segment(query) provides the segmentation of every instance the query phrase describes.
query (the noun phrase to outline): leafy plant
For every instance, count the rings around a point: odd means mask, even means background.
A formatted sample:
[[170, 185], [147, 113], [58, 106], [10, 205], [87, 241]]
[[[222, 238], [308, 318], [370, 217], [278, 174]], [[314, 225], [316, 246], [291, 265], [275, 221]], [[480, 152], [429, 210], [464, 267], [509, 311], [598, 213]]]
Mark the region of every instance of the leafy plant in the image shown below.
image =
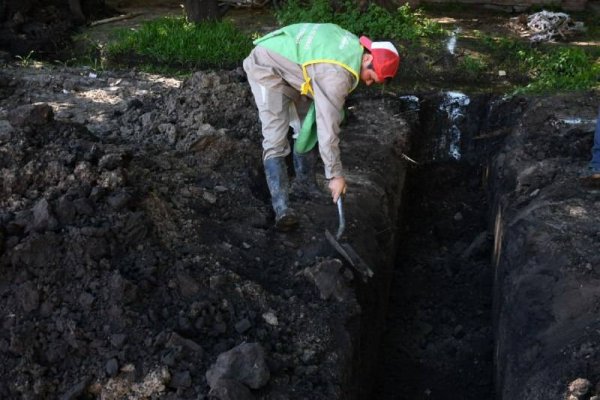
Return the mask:
[[65, 65], [82, 65], [91, 66], [94, 71], [103, 70], [106, 66], [106, 58], [105, 58], [103, 45], [99, 41], [95, 40], [88, 34], [81, 34], [73, 36], [74, 49], [73, 53], [73, 57], [64, 62]]
[[25, 57], [18, 55], [14, 58], [16, 58], [19, 60], [19, 64], [23, 67], [27, 67], [31, 65], [32, 64], [34, 60], [33, 59], [34, 52], [32, 49]]

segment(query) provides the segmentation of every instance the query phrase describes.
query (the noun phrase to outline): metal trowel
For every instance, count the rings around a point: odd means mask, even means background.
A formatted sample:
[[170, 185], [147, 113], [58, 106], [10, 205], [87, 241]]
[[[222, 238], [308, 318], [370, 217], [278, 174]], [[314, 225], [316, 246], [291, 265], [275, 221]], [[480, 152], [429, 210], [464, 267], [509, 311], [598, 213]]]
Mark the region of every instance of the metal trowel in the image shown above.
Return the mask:
[[355, 251], [349, 243], [339, 243], [345, 229], [345, 221], [342, 196], [340, 196], [337, 201], [337, 205], [339, 221], [338, 229], [335, 238], [326, 228], [325, 235], [330, 243], [343, 258], [361, 275], [364, 282], [374, 274], [372, 270]]

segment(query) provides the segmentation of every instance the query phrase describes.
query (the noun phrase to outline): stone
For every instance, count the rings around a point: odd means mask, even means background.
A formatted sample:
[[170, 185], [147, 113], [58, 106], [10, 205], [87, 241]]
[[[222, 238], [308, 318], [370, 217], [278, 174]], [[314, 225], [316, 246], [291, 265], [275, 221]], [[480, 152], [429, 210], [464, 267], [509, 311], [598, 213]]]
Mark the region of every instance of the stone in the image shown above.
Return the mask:
[[277, 326], [278, 324], [278, 319], [276, 315], [272, 312], [267, 312], [262, 315], [262, 316], [266, 323], [273, 326]]
[[127, 336], [126, 334], [115, 334], [111, 335], [110, 340], [112, 346], [118, 349], [122, 348], [125, 342], [126, 342]]
[[119, 191], [112, 195], [107, 198], [107, 203], [115, 210], [120, 210], [124, 208], [129, 204], [133, 197], [128, 193], [124, 191]]
[[578, 398], [587, 394], [591, 388], [591, 384], [589, 380], [582, 378], [577, 378], [569, 384], [569, 394], [574, 396]]
[[53, 111], [52, 107], [45, 103], [35, 104], [19, 106], [8, 112], [7, 118], [10, 124], [14, 127], [18, 127], [37, 126], [47, 124], [53, 120]]
[[83, 292], [78, 298], [78, 301], [82, 308], [87, 310], [93, 303], [95, 299], [93, 295], [87, 292]]
[[265, 353], [263, 347], [257, 343], [243, 343], [228, 351], [221, 353], [217, 358], [217, 360], [206, 373], [206, 378], [209, 385], [212, 388], [216, 387], [217, 383], [220, 379], [233, 379], [243, 383], [253, 389], [257, 389], [264, 386], [270, 378], [270, 373], [265, 358]]
[[182, 371], [176, 372], [172, 374], [171, 381], [169, 382], [169, 386], [177, 389], [182, 388], [187, 388], [191, 387], [192, 381], [190, 371]]
[[108, 376], [114, 377], [118, 373], [119, 369], [118, 361], [114, 358], [112, 358], [106, 362], [105, 366], [105, 370]]
[[105, 155], [101, 157], [98, 163], [98, 168], [106, 170], [113, 170], [118, 167], [123, 166], [124, 164], [123, 155], [116, 153], [111, 153]]
[[235, 380], [227, 379], [219, 379], [211, 389], [209, 393], [209, 399], [228, 400], [250, 400], [254, 399], [254, 397], [248, 388], [241, 383]]
[[201, 356], [203, 353], [203, 349], [200, 344], [190, 339], [185, 338], [181, 336], [175, 332], [172, 332], [168, 340], [165, 345], [165, 347], [170, 348], [181, 347], [193, 352], [195, 357]]
[[32, 231], [43, 231], [56, 225], [56, 221], [54, 219], [51, 215], [49, 203], [45, 198], [40, 199], [33, 208], [33, 220], [29, 230]]
[[246, 318], [244, 318], [235, 324], [235, 326], [234, 326], [236, 331], [241, 334], [245, 332], [249, 329], [250, 329], [252, 325], [250, 321]]
[[86, 380], [81, 381], [74, 385], [66, 392], [62, 394], [59, 398], [61, 400], [75, 400], [81, 397], [86, 389], [88, 382], [87, 378]]
[[330, 259], [319, 263], [312, 267], [305, 268], [302, 273], [315, 284], [319, 290], [321, 299], [326, 300], [333, 296], [337, 301], [342, 301], [349, 296], [349, 288], [346, 281], [349, 279], [341, 272], [343, 265], [339, 259]]
[[58, 201], [55, 208], [55, 211], [61, 224], [65, 225], [72, 224], [75, 220], [76, 210], [74, 205], [72, 201], [65, 196], [62, 196]]

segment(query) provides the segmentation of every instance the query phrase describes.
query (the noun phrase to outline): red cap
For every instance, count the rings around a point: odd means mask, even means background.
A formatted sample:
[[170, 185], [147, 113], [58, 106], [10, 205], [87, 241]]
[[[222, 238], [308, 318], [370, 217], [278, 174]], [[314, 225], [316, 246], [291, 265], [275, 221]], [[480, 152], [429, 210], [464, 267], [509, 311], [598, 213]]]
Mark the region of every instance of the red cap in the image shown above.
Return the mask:
[[400, 63], [400, 58], [397, 50], [393, 44], [387, 41], [379, 42], [374, 42], [366, 36], [361, 36], [359, 40], [362, 45], [371, 52], [373, 59], [373, 68], [377, 76], [381, 82], [388, 78], [394, 78]]

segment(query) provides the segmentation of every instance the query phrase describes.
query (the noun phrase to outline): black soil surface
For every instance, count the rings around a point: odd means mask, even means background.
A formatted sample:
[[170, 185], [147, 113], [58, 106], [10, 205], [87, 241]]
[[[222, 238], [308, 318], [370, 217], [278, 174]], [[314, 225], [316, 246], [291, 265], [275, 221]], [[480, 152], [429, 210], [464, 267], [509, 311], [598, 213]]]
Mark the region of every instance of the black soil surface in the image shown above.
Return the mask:
[[[302, 229], [289, 235], [272, 230], [272, 216], [262, 169], [259, 130], [249, 88], [240, 72], [198, 73], [183, 82], [152, 75], [107, 72], [97, 75], [81, 69], [31, 69], [7, 67], [2, 74], [1, 176], [2, 180], [0, 290], [3, 325], [0, 341], [2, 376], [0, 391], [2, 398], [77, 398], [83, 396], [105, 398], [197, 398], [210, 392], [205, 374], [221, 353], [248, 342], [262, 349], [245, 363], [236, 362], [216, 375], [257, 390], [258, 398], [349, 398], [365, 378], [355, 374], [372, 360], [359, 358], [361, 335], [372, 350], [380, 330], [362, 330], [361, 318], [382, 322], [377, 310], [385, 298], [393, 256], [393, 230], [403, 172], [399, 157], [408, 128], [397, 113], [400, 101], [387, 97], [365, 98], [360, 107], [350, 109], [343, 150], [352, 190], [346, 199], [347, 231], [345, 238], [377, 271], [370, 283], [378, 291], [359, 294], [375, 304], [359, 306], [352, 287], [363, 285], [326, 241], [323, 231], [337, 229], [337, 210], [327, 197], [292, 203], [301, 214]], [[245, 376], [259, 364], [264, 366], [253, 379]], [[232, 383], [211, 383], [215, 392]]]
[[349, 185], [345, 206], [347, 228], [341, 242], [349, 243], [375, 272], [367, 281], [329, 245], [323, 232], [337, 230], [337, 210], [326, 195], [313, 198], [293, 197], [293, 205], [301, 214], [301, 229], [285, 234], [275, 231], [261, 160], [260, 128], [249, 87], [241, 70], [199, 71], [184, 79], [134, 72], [29, 65], [7, 61], [0, 72], [0, 317], [0, 399], [493, 399], [592, 399], [600, 382], [598, 300], [600, 296], [600, 191], [583, 187], [577, 178], [588, 162], [600, 93], [592, 92], [536, 97], [502, 98], [491, 94], [466, 96], [458, 114], [450, 113], [441, 103], [462, 94], [441, 89], [423, 94], [361, 89], [349, 97], [342, 141], [342, 156]]
[[[104, 0], [1, 0], [0, 5], [0, 49], [21, 57], [28, 57], [35, 53], [36, 57], [52, 60], [68, 57], [71, 43], [71, 36], [75, 30], [88, 22], [113, 16], [118, 12], [106, 4]], [[70, 3], [78, 5], [70, 8]]]
[[467, 163], [443, 162], [417, 168], [410, 172], [405, 189], [404, 209], [393, 288], [390, 299], [388, 321], [383, 342], [384, 352], [375, 399], [493, 399], [493, 339], [491, 318], [492, 282], [490, 259], [492, 241], [487, 229], [488, 206], [481, 165]]

